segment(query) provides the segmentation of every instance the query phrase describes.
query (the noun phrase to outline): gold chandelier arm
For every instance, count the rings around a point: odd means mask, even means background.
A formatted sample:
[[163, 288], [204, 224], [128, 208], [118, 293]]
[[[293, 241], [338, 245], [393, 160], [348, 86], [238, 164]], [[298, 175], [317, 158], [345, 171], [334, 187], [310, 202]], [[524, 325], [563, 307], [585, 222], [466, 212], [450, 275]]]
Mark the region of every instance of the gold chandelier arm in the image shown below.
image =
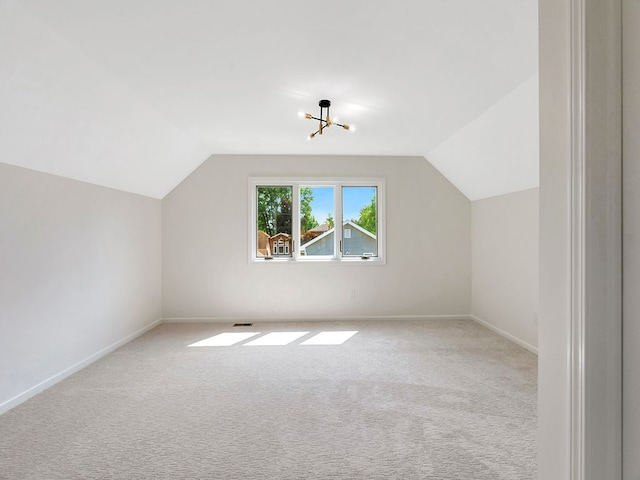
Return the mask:
[[316, 135], [321, 134], [322, 134], [321, 131], [322, 130], [327, 128], [331, 125], [327, 125], [325, 126], [311, 134], [307, 137], [309, 140], [314, 138]]

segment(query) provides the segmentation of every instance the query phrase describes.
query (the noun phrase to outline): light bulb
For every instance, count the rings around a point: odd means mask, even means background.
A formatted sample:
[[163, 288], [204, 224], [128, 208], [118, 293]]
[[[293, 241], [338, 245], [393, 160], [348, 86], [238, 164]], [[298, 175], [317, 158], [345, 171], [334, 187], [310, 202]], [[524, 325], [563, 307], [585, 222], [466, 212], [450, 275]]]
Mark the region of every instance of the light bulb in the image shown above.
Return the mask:
[[301, 118], [305, 118], [306, 114], [305, 112], [301, 111], [298, 112], [298, 117]]
[[356, 126], [354, 125], [349, 125], [348, 128], [349, 131], [354, 131], [356, 130]]
[[308, 141], [312, 140], [315, 136], [315, 133], [311, 133], [313, 134], [310, 134], [307, 138]]

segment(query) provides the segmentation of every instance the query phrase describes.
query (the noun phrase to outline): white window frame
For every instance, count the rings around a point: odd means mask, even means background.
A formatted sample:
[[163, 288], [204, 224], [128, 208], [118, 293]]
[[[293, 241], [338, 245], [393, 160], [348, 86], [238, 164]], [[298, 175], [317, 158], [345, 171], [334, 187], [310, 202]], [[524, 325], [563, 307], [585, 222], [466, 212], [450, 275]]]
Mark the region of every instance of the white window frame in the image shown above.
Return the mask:
[[[356, 177], [352, 178], [324, 178], [250, 177], [248, 184], [249, 210], [249, 262], [254, 264], [269, 263], [332, 263], [366, 265], [386, 265], [386, 222], [385, 179]], [[292, 253], [290, 257], [277, 257], [273, 253], [271, 258], [257, 256], [257, 186], [293, 186], [292, 225]], [[344, 187], [377, 187], [377, 256], [365, 257], [353, 256], [343, 257], [340, 248], [343, 232], [342, 203], [342, 189]], [[334, 187], [334, 255], [300, 255], [300, 187]]]

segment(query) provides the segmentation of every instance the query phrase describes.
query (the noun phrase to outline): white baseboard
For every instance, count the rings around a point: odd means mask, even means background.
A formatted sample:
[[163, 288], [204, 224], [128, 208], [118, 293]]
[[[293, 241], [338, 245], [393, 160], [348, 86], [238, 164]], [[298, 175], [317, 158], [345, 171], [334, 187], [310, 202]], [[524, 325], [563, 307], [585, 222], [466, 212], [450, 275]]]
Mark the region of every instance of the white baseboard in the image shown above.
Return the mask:
[[303, 317], [299, 316], [291, 317], [286, 316], [270, 317], [251, 316], [249, 317], [166, 317], [162, 319], [162, 323], [239, 323], [262, 322], [290, 322], [323, 321], [332, 322], [337, 321], [392, 320], [453, 320], [462, 319], [467, 320], [471, 318], [468, 314], [450, 314], [446, 315], [413, 315], [349, 316], [327, 316]]
[[162, 319], [158, 319], [133, 333], [114, 343], [89, 356], [72, 366], [54, 375], [32, 387], [27, 390], [0, 404], [0, 415], [24, 402], [30, 398], [77, 372], [143, 334], [162, 323]]
[[537, 355], [538, 355], [538, 348], [531, 345], [526, 342], [487, 322], [481, 319], [474, 315], [469, 315], [468, 318], [486, 327], [496, 333], [508, 339], [524, 348], [529, 351]]

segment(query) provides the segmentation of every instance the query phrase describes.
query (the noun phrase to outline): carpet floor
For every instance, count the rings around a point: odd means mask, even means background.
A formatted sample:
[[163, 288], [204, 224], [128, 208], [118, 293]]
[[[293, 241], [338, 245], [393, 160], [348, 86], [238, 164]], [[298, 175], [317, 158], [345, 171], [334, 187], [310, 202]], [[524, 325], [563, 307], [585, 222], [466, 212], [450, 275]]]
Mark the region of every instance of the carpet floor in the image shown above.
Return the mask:
[[[334, 479], [531, 480], [536, 478], [536, 437], [537, 357], [476, 323], [465, 320], [322, 322], [258, 323], [249, 328], [218, 324], [163, 324], [0, 417], [0, 478], [4, 480], [105, 479]], [[307, 341], [326, 331], [358, 331], [341, 345], [315, 345]], [[300, 336], [286, 345], [260, 345], [271, 341], [271, 332], [300, 332]], [[223, 332], [244, 333], [245, 339], [229, 346], [213, 345], [231, 336], [215, 337]], [[207, 346], [189, 346], [212, 337]]]

